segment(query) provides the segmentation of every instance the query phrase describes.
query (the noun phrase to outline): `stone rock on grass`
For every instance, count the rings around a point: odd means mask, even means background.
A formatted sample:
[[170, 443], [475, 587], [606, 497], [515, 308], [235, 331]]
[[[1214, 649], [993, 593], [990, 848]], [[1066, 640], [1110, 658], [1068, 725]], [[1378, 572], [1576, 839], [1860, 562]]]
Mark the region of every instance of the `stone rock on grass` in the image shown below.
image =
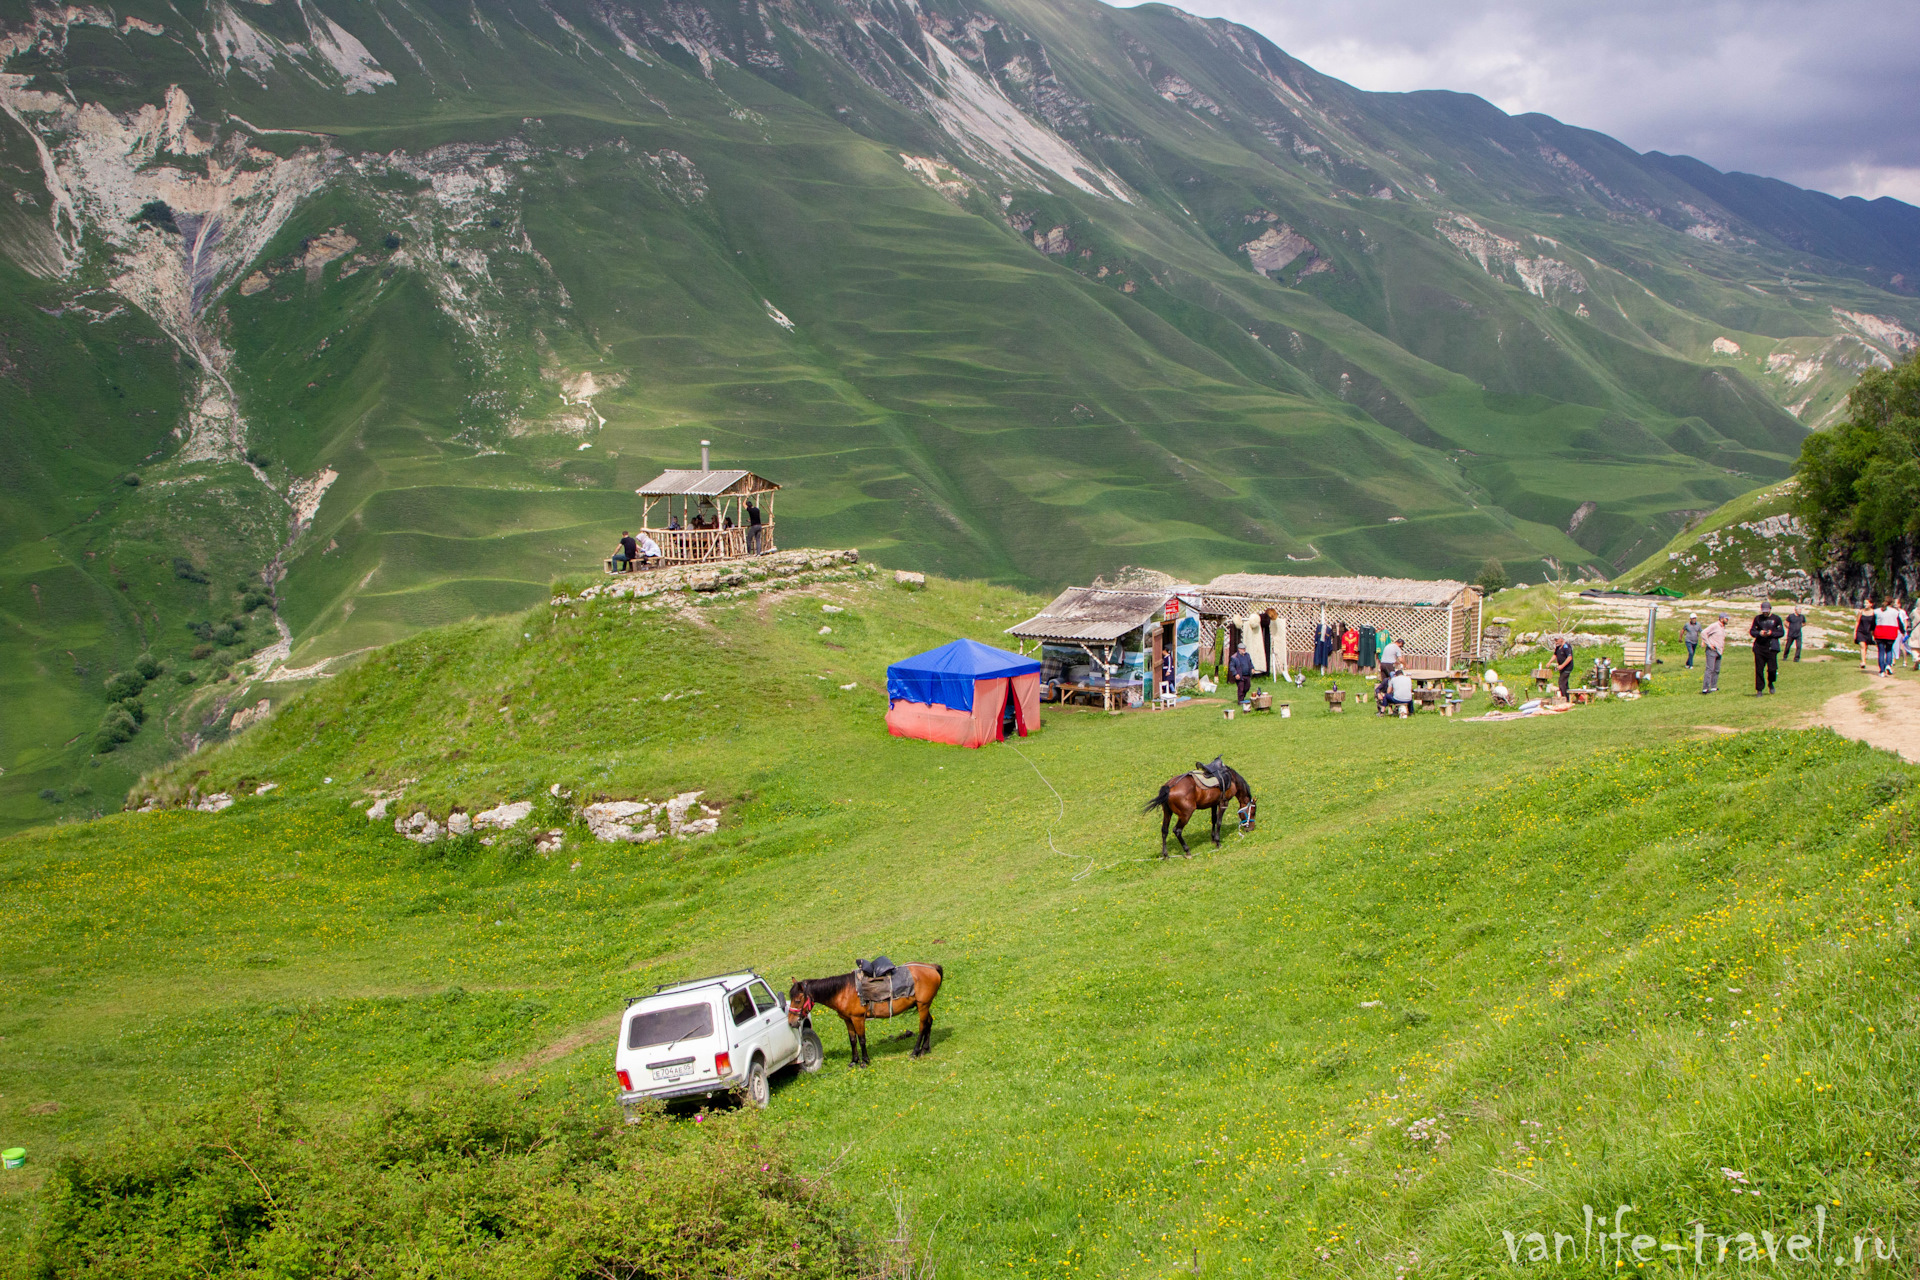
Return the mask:
[[564, 846], [564, 834], [563, 830], [555, 828], [537, 837], [535, 843], [536, 851], [546, 855], [561, 850]]
[[230, 720], [229, 731], [236, 734], [253, 724], [265, 719], [271, 711], [271, 700], [263, 697], [255, 705], [234, 712]]
[[[582, 815], [598, 841], [607, 842], [650, 843], [663, 837], [658, 819], [665, 815], [667, 833], [682, 839], [717, 832], [719, 810], [697, 803], [703, 790], [679, 794], [668, 801], [607, 801], [588, 805], [582, 811]], [[704, 816], [690, 816], [696, 805]]]
[[894, 577], [895, 583], [910, 590], [917, 590], [924, 589], [927, 580], [923, 573], [901, 570], [896, 570]]
[[429, 844], [439, 839], [443, 833], [440, 824], [424, 811], [419, 811], [409, 816], [396, 818], [394, 824], [395, 831], [408, 839], [421, 844]]
[[475, 827], [501, 829], [511, 829], [530, 816], [533, 806], [533, 801], [519, 801], [501, 805], [474, 815], [472, 820]]
[[373, 805], [366, 810], [366, 816], [371, 821], [380, 821], [386, 818], [388, 810], [389, 798], [382, 796]]
[[235, 802], [231, 794], [222, 792], [206, 796], [193, 806], [194, 810], [201, 812], [218, 813], [229, 807]]
[[446, 825], [446, 829], [449, 836], [465, 836], [473, 830], [473, 820], [465, 812], [455, 811], [449, 815]]
[[652, 820], [664, 806], [646, 801], [613, 801], [590, 804], [583, 809], [582, 816], [597, 839], [603, 842], [647, 843], [660, 838], [657, 826]]

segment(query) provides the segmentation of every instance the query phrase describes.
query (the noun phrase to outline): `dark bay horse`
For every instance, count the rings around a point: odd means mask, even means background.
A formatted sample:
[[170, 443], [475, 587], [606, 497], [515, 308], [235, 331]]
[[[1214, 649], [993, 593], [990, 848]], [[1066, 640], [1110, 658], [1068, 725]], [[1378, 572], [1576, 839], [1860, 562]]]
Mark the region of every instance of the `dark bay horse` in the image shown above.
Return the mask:
[[918, 1034], [910, 1056], [917, 1058], [930, 1052], [932, 1025], [931, 1005], [943, 982], [943, 968], [937, 964], [912, 963], [901, 966], [913, 975], [913, 993], [870, 1007], [862, 1003], [852, 973], [817, 979], [796, 980], [790, 988], [787, 1007], [789, 1025], [795, 1027], [818, 1005], [831, 1009], [841, 1017], [849, 1035], [852, 1068], [870, 1065], [865, 1026], [869, 1017], [892, 1017], [917, 1007], [919, 1014]]
[[1189, 772], [1170, 779], [1144, 807], [1142, 812], [1150, 812], [1156, 808], [1163, 809], [1161, 856], [1163, 860], [1168, 856], [1167, 840], [1170, 823], [1185, 855], [1192, 855], [1183, 835], [1185, 826], [1198, 809], [1211, 810], [1211, 838], [1214, 846], [1219, 847], [1222, 841], [1221, 809], [1229, 803], [1235, 804], [1239, 811], [1242, 829], [1253, 830], [1256, 803], [1247, 780], [1217, 759], [1212, 765], [1199, 766], [1223, 785], [1216, 788], [1203, 786]]

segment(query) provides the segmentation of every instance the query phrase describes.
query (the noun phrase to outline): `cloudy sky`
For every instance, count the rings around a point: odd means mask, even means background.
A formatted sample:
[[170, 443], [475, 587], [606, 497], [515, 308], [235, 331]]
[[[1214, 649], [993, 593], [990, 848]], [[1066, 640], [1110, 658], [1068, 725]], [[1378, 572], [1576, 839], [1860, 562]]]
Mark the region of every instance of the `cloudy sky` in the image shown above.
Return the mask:
[[1759, 173], [1839, 195], [1890, 196], [1920, 205], [1920, 2], [1894, 0], [1175, 0], [1183, 9], [1244, 22], [1315, 68], [1370, 90], [1449, 89], [1477, 93], [1509, 112], [1537, 111], [1612, 135], [1638, 150], [1690, 154], [1720, 169]]

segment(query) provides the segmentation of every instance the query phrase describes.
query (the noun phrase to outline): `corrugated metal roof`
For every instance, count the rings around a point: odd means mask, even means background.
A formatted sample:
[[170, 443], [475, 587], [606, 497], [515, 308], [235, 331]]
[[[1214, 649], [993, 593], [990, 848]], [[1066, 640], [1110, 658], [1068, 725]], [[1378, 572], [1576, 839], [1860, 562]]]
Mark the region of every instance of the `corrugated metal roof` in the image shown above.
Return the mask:
[[695, 495], [716, 496], [777, 490], [780, 486], [746, 470], [667, 470], [635, 491], [640, 496]]
[[1137, 592], [1075, 587], [1064, 591], [1034, 617], [1007, 629], [1005, 633], [1031, 639], [1078, 641], [1107, 643], [1162, 617], [1165, 604], [1177, 592]]
[[1468, 584], [1449, 580], [1432, 581], [1373, 577], [1322, 577], [1233, 573], [1219, 576], [1202, 588], [1205, 594], [1278, 601], [1288, 600], [1356, 605], [1366, 604], [1447, 606], [1458, 603]]

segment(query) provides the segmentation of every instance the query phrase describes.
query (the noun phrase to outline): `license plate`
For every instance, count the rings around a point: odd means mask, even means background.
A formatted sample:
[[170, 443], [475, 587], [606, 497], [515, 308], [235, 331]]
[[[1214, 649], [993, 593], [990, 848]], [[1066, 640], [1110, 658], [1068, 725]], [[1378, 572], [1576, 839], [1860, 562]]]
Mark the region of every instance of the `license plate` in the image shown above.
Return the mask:
[[653, 1069], [651, 1073], [653, 1079], [670, 1081], [680, 1079], [690, 1074], [693, 1068], [689, 1065]]

